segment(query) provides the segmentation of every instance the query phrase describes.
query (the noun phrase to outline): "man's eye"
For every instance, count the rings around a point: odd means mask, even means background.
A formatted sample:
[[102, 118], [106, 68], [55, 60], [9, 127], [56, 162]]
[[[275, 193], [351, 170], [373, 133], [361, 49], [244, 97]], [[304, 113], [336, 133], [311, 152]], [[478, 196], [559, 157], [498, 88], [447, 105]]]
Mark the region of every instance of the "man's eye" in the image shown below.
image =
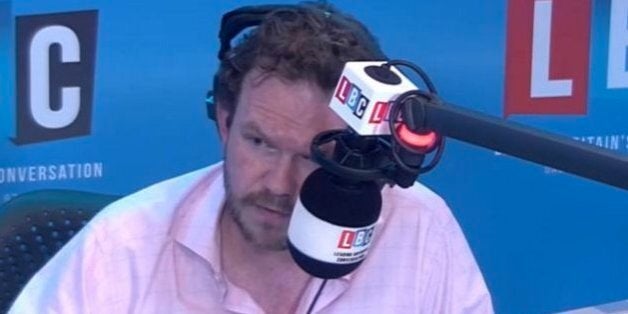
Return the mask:
[[254, 146], [263, 147], [269, 147], [268, 143], [263, 139], [264, 138], [253, 136], [249, 136], [248, 139]]
[[259, 146], [264, 144], [264, 141], [260, 138], [256, 137], [252, 137], [254, 138], [251, 138], [251, 142], [252, 141], [254, 145]]

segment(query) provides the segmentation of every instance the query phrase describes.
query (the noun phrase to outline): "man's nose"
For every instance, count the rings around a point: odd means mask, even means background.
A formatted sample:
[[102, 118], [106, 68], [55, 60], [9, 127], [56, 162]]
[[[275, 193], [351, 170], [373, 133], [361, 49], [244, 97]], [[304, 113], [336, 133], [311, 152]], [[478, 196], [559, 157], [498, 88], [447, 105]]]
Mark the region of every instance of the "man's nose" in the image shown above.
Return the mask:
[[298, 184], [297, 180], [298, 170], [295, 165], [294, 159], [289, 156], [282, 156], [277, 159], [275, 163], [271, 165], [266, 175], [265, 182], [266, 180], [266, 188], [275, 195], [280, 196], [289, 196], [291, 197], [296, 194], [296, 190], [298, 189]]

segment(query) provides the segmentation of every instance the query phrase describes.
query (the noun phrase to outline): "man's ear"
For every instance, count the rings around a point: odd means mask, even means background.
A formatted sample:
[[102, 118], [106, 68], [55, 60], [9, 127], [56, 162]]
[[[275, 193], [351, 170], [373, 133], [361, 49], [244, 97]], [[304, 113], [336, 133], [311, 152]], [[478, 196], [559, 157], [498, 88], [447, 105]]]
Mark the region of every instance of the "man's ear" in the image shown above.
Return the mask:
[[219, 134], [221, 141], [224, 146], [228, 138], [229, 133], [229, 129], [231, 125], [231, 122], [233, 118], [231, 113], [222, 106], [220, 104], [216, 104], [216, 120]]

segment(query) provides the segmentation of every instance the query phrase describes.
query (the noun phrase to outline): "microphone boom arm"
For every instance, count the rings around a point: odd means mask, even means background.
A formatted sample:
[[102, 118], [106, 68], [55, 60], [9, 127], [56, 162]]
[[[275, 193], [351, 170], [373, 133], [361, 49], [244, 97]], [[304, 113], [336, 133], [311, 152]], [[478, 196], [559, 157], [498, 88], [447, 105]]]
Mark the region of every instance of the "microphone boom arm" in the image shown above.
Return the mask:
[[607, 150], [566, 137], [551, 134], [543, 131], [500, 119], [458, 106], [438, 101], [435, 95], [426, 96], [427, 93], [421, 93], [422, 97], [410, 97], [401, 102], [403, 119], [410, 129], [415, 131], [432, 130], [444, 136], [486, 148], [557, 169], [628, 190], [628, 158], [613, 153]]

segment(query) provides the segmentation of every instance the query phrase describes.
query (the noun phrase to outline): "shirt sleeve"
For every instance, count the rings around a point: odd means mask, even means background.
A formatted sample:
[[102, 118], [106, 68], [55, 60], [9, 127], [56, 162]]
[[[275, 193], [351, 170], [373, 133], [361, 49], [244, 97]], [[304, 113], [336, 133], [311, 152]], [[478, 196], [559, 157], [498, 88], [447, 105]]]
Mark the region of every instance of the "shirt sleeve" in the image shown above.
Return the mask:
[[91, 303], [98, 284], [105, 270], [99, 268], [98, 262], [103, 255], [95, 232], [87, 225], [76, 235], [38, 272], [34, 275], [21, 292], [9, 310], [10, 314], [47, 313], [61, 313], [65, 314], [80, 313], [91, 313]]
[[441, 257], [440, 270], [435, 272], [431, 279], [431, 286], [436, 289], [434, 309], [440, 309], [436, 312], [443, 313], [475, 313], [479, 314], [490, 313], [494, 313], [490, 293], [489, 293], [482, 274], [478, 266], [462, 231], [455, 218], [451, 217], [443, 230], [443, 239], [444, 246]]

